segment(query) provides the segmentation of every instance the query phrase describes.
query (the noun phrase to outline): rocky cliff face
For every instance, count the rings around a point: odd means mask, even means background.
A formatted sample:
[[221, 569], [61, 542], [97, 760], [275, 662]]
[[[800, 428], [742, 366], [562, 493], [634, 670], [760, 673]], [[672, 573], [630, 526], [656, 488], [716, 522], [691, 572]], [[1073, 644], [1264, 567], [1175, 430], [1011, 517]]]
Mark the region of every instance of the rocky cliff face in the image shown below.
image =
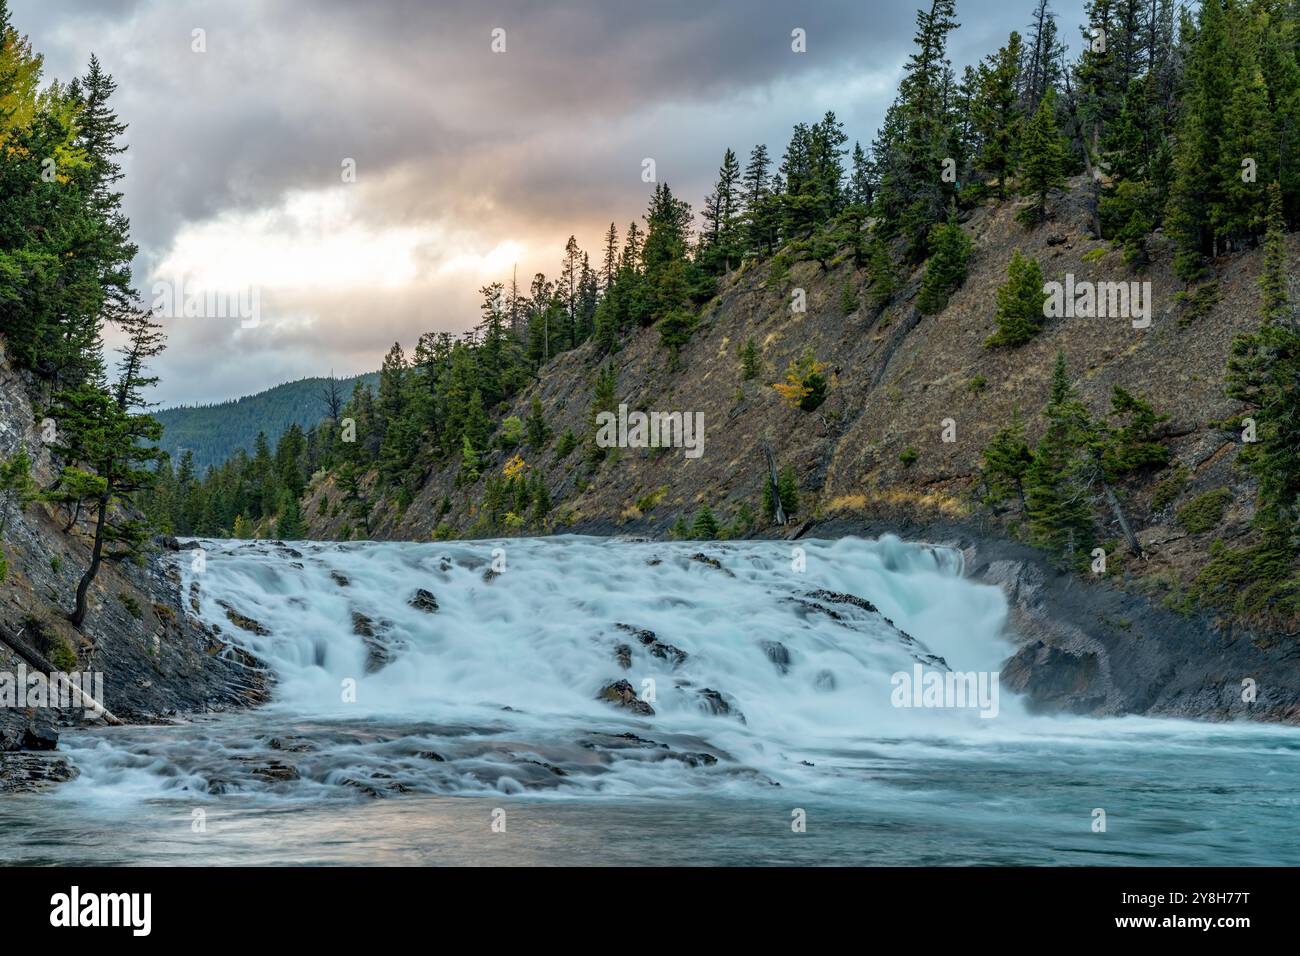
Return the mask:
[[[545, 450], [519, 449], [527, 464], [543, 473], [555, 504], [549, 530], [664, 535], [677, 518], [708, 504], [724, 526], [745, 506], [759, 516], [766, 469], [760, 446], [769, 443], [779, 466], [796, 470], [800, 510], [787, 528], [759, 527], [752, 534], [791, 535], [872, 530], [961, 541], [975, 549], [971, 564], [1018, 596], [1017, 632], [1027, 646], [1008, 666], [1017, 685], [1046, 706], [1096, 713], [1169, 713], [1221, 717], [1239, 713], [1242, 679], [1264, 673], [1278, 695], [1249, 715], [1292, 721], [1300, 714], [1300, 679], [1290, 637], [1172, 610], [1218, 540], [1233, 545], [1248, 536], [1256, 488], [1234, 464], [1239, 437], [1214, 425], [1240, 410], [1223, 392], [1223, 374], [1233, 336], [1258, 324], [1258, 251], [1214, 262], [1215, 284], [1195, 301], [1180, 296], [1170, 249], [1156, 237], [1152, 265], [1140, 275], [1125, 267], [1109, 244], [1092, 237], [1080, 181], [1054, 201], [1050, 221], [1031, 231], [1014, 222], [1015, 204], [980, 207], [964, 222], [976, 248], [966, 282], [939, 315], [921, 316], [912, 305], [922, 273], [916, 270], [888, 308], [846, 307], [846, 297], [865, 301], [866, 276], [846, 260], [825, 271], [816, 263], [750, 265], [728, 276], [673, 370], [653, 328], [636, 335], [611, 359], [618, 372], [618, 398], [632, 409], [703, 413], [703, 456], [688, 459], [681, 449], [622, 449], [590, 470], [579, 448], [561, 459], [554, 439]], [[1117, 547], [1105, 583], [1061, 576], [1028, 548], [1009, 566], [981, 555], [1010, 545], [1006, 529], [977, 502], [982, 448], [1020, 410], [1031, 442], [1040, 437], [1053, 357], [1063, 350], [1080, 396], [1098, 416], [1108, 409], [1112, 385], [1124, 386], [1170, 416], [1162, 431], [1173, 453], [1169, 469], [1128, 482], [1119, 492], [1146, 554], [1140, 558]], [[1019, 348], [990, 350], [983, 345], [994, 330], [995, 294], [1015, 248], [1039, 260], [1046, 281], [1151, 282], [1150, 327], [1136, 329], [1128, 317], [1049, 319], [1036, 339]], [[428, 540], [444, 524], [462, 534], [474, 528], [486, 481], [457, 485], [458, 461], [430, 470], [420, 493], [404, 511], [383, 500], [371, 512], [371, 538]], [[507, 412], [523, 418], [536, 395], [556, 436], [569, 428], [582, 437], [599, 355], [592, 344], [557, 358]], [[791, 408], [771, 386], [806, 348], [829, 365], [831, 384], [825, 405], [810, 413]], [[304, 509], [314, 537], [337, 538], [352, 524], [331, 476], [310, 487]], [[1179, 506], [1218, 488], [1229, 496], [1222, 520], [1207, 530], [1190, 533], [1175, 518]], [[743, 382], [737, 352], [752, 337], [763, 354], [759, 378]], [[499, 473], [511, 452], [497, 451], [484, 470]], [[1104, 540], [1121, 532], [1099, 511]], [[807, 312], [790, 309], [797, 289], [806, 297]]]
[[[77, 670], [103, 673], [104, 708], [123, 721], [157, 721], [183, 713], [235, 706], [263, 699], [261, 674], [242, 665], [218, 634], [199, 627], [185, 612], [175, 561], [158, 555], [141, 563], [106, 561], [90, 592], [90, 611], [80, 631], [66, 621], [78, 581], [88, 561], [92, 530], [87, 515], [65, 534], [68, 515], [40, 503], [21, 508], [4, 502], [4, 535], [0, 542], [8, 563], [6, 579], [0, 583], [0, 671], [15, 676], [26, 662], [21, 651], [76, 662]], [[83, 712], [0, 706], [0, 791], [61, 778], [67, 770], [31, 754], [56, 747], [60, 725], [81, 721]], [[40, 437], [31, 397], [37, 387], [9, 363], [0, 339], [0, 458], [7, 458], [23, 447], [33, 459], [33, 477], [38, 487], [49, 487], [57, 467]]]

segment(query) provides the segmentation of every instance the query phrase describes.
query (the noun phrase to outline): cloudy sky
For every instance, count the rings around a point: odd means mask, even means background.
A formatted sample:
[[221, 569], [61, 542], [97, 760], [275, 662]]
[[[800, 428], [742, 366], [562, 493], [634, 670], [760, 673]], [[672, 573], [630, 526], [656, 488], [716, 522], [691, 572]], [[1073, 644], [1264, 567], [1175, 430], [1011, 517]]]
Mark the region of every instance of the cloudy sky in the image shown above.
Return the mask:
[[[170, 317], [160, 396], [166, 404], [216, 401], [308, 375], [374, 370], [394, 340], [409, 348], [422, 330], [464, 330], [478, 321], [478, 287], [517, 271], [524, 288], [535, 271], [556, 275], [566, 238], [573, 233], [595, 262], [603, 229], [641, 217], [650, 188], [641, 178], [643, 158], [654, 158], [658, 177], [698, 209], [728, 145], [743, 158], [760, 141], [779, 159], [793, 124], [835, 110], [851, 136], [869, 146], [909, 54], [917, 0], [733, 0], [592, 0], [588, 3], [452, 0], [11, 0], [12, 20], [46, 56], [46, 78], [69, 79], [96, 53], [118, 83], [117, 111], [127, 123], [126, 206], [140, 250], [135, 280], [147, 305], [164, 283], [258, 300], [260, 320], [253, 328], [235, 318]], [[950, 53], [958, 68], [983, 57], [1028, 23], [1033, 0], [957, 0], [960, 28]], [[1076, 48], [1082, 0], [1054, 0], [1062, 36]], [[791, 30], [806, 30], [807, 52], [791, 52]], [[493, 31], [504, 30], [505, 52], [493, 52]], [[355, 162], [355, 182], [343, 181], [346, 160]]]

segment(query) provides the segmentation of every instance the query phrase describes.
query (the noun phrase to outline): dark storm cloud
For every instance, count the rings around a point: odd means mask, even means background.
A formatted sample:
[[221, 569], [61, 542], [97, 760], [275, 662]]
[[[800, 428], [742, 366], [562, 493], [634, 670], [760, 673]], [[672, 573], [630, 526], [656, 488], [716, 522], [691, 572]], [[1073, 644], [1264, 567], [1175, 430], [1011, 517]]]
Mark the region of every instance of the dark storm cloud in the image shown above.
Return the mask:
[[[639, 216], [649, 188], [640, 180], [641, 159], [654, 157], [659, 175], [697, 207], [727, 145], [743, 157], [760, 140], [779, 158], [792, 123], [835, 109], [852, 138], [870, 143], [910, 49], [916, 7], [910, 2], [667, 2], [514, 3], [322, 0], [318, 2], [199, 2], [195, 0], [13, 0], [13, 21], [47, 57], [47, 75], [68, 79], [94, 50], [119, 83], [118, 111], [128, 123], [127, 208], [141, 253], [136, 272], [142, 289], [189, 228], [239, 215], [258, 216], [259, 230], [275, 233], [289, 194], [336, 189], [343, 157], [356, 159], [358, 200], [349, 220], [374, 231], [424, 224], [441, 238], [424, 241], [418, 258], [427, 264], [461, 244], [480, 255], [506, 239], [526, 246], [520, 276], [554, 268], [569, 232], [594, 250], [602, 224]], [[375, 365], [392, 338], [357, 345], [357, 291], [291, 295], [307, 325], [287, 323], [293, 334], [248, 336], [221, 324], [175, 326], [163, 369], [167, 397], [213, 398], [271, 384], [272, 380], [343, 364], [349, 369]], [[463, 328], [474, 319], [475, 277], [449, 273], [375, 296], [367, 324], [410, 342], [432, 318], [438, 327]], [[1013, 28], [1023, 29], [1032, 3], [958, 2], [959, 30], [951, 52], [958, 67], [995, 49]], [[1075, 36], [1074, 2], [1059, 23], [1067, 42]], [[791, 29], [807, 32], [807, 54], [791, 52]], [[505, 29], [506, 53], [491, 52], [491, 31]], [[190, 50], [195, 28], [206, 31], [206, 53]], [[177, 353], [207, 351], [206, 362]], [[555, 251], [532, 262], [533, 248]], [[392, 312], [374, 322], [379, 305]]]

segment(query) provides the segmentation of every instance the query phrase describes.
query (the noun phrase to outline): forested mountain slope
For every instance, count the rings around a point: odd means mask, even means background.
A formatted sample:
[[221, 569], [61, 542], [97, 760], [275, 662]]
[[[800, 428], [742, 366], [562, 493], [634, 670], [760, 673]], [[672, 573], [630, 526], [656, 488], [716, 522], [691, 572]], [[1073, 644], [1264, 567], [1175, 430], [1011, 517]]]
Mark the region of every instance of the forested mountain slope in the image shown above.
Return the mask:
[[[706, 506], [724, 530], [792, 533], [810, 519], [849, 516], [903, 530], [918, 523], [963, 522], [1029, 536], [1016, 501], [986, 503], [984, 450], [1019, 411], [1030, 447], [1044, 437], [1054, 358], [1060, 352], [1081, 401], [1098, 419], [1108, 415], [1115, 385], [1142, 397], [1167, 418], [1154, 431], [1169, 453], [1168, 464], [1133, 475], [1115, 486], [1146, 557], [1128, 554], [1115, 519], [1095, 492], [1096, 541], [1109, 551], [1109, 574], [1139, 573], [1157, 595], [1179, 598], [1205, 564], [1215, 541], [1233, 542], [1249, 534], [1256, 483], [1233, 462], [1242, 446], [1238, 432], [1224, 424], [1241, 406], [1224, 394], [1224, 373], [1235, 334], [1258, 326], [1260, 250], [1222, 259], [1214, 299], [1181, 300], [1168, 245], [1158, 245], [1143, 279], [1152, 283], [1152, 326], [1136, 330], [1127, 317], [1049, 319], [1034, 340], [1015, 349], [989, 349], [984, 343], [995, 331], [996, 293], [1016, 249], [1039, 260], [1047, 282], [1072, 272], [1081, 281], [1124, 273], [1106, 242], [1090, 237], [1080, 198], [1086, 186], [1075, 180], [1072, 190], [1055, 196], [1051, 221], [1031, 233], [1014, 221], [1015, 202], [979, 208], [962, 224], [975, 243], [966, 282], [939, 314], [922, 316], [906, 295], [878, 312], [865, 304], [864, 276], [847, 261], [825, 272], [814, 262], [799, 263], [780, 276], [768, 262], [731, 274], [672, 371], [652, 334], [635, 337], [603, 365], [594, 343], [564, 355], [510, 404], [506, 414], [527, 420], [535, 396], [552, 437], [540, 448], [527, 442], [485, 454], [479, 479], [467, 481], [458, 459], [433, 467], [404, 509], [394, 497], [385, 501], [377, 474], [364, 479], [355, 496], [373, 503], [368, 528], [358, 517], [337, 474], [312, 483], [302, 509], [313, 537], [410, 539], [534, 530], [532, 503], [520, 509], [493, 487], [515, 457], [546, 482], [551, 503], [544, 529], [668, 535], [681, 518], [689, 528]], [[615, 449], [594, 460], [588, 442], [566, 453], [560, 435], [587, 433], [595, 372], [602, 366], [614, 369], [614, 399], [630, 408], [703, 413], [703, 455], [689, 459], [681, 448]], [[808, 350], [827, 365], [826, 401], [812, 413], [791, 406], [773, 386]], [[793, 476], [793, 522], [776, 528], [763, 509], [768, 473], [763, 444], [771, 446], [778, 469]], [[1187, 522], [1178, 512], [1207, 493], [1226, 496], [1220, 522]], [[747, 381], [740, 354], [750, 339], [758, 345], [758, 373]], [[791, 293], [800, 288], [807, 293], [807, 313], [790, 312]], [[861, 304], [846, 310], [846, 284]], [[920, 285], [918, 269], [906, 286]]]
[[[834, 112], [795, 127], [779, 162], [759, 143], [743, 163], [729, 147], [698, 215], [667, 183], [655, 182], [643, 223], [613, 224], [594, 257], [569, 238], [556, 280], [539, 273], [527, 287], [484, 286], [481, 323], [461, 338], [432, 333], [388, 350], [376, 390], [358, 389], [337, 418], [227, 462], [201, 482], [163, 470], [150, 513], [182, 533], [416, 539], [616, 529], [703, 539], [794, 533], [810, 520], [850, 515], [863, 527], [933, 527], [939, 520], [1033, 546], [1055, 568], [1144, 590], [1179, 614], [1210, 607], [1273, 631], [1295, 632], [1300, 614], [1300, 399], [1293, 228], [1300, 220], [1300, 153], [1286, 146], [1300, 122], [1300, 5], [1276, 0], [1209, 0], [1197, 7], [1093, 0], [1082, 53], [1068, 61], [1047, 2], [1036, 3], [1029, 28], [958, 76], [945, 53], [958, 16], [952, 0], [934, 0], [917, 13], [915, 44], [895, 100], [869, 149], [852, 140]], [[703, 445], [661, 448], [603, 429], [604, 416], [664, 412], [701, 425]]]
[[378, 381], [377, 372], [364, 375], [337, 379], [313, 377], [282, 384], [253, 395], [230, 401], [205, 405], [181, 406], [159, 410], [154, 416], [164, 427], [160, 447], [178, 463], [186, 450], [192, 453], [193, 467], [200, 473], [209, 466], [222, 463], [240, 449], [252, 453], [257, 434], [262, 433], [274, 444], [293, 423], [306, 430], [330, 415], [325, 398], [332, 386], [343, 400], [350, 396], [355, 385], [360, 383], [375, 387]]

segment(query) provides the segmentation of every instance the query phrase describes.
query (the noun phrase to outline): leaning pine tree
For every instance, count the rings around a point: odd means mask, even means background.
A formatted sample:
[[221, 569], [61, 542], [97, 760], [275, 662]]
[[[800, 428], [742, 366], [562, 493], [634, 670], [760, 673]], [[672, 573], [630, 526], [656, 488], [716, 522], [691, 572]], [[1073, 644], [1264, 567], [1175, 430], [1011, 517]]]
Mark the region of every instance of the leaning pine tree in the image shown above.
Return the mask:
[[71, 622], [80, 628], [88, 610], [88, 591], [100, 569], [108, 544], [117, 545], [108, 556], [117, 559], [137, 554], [148, 538], [148, 531], [138, 519], [122, 516], [117, 523], [110, 523], [110, 513], [118, 504], [133, 503], [138, 492], [152, 486], [156, 476], [151, 466], [161, 454], [156, 445], [162, 434], [162, 427], [147, 411], [151, 404], [143, 396], [142, 389], [156, 384], [158, 378], [147, 373], [147, 363], [163, 351], [165, 339], [159, 325], [146, 313], [133, 310], [118, 321], [128, 340], [122, 348], [118, 377], [110, 392], [86, 385], [68, 395], [67, 407], [74, 411], [65, 421], [70, 428], [81, 431], [75, 442], [103, 482], [93, 503], [96, 515], [91, 557], [77, 588]]

